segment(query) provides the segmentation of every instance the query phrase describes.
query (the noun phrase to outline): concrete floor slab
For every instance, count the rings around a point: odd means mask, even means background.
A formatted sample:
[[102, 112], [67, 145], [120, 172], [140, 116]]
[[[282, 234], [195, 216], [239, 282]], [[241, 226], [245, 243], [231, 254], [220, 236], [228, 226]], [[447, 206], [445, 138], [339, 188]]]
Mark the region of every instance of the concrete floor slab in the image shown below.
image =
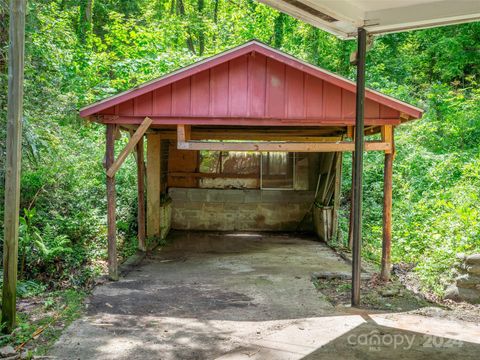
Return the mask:
[[[456, 324], [455, 337], [450, 336], [447, 331], [437, 332], [443, 327], [453, 329], [453, 324], [435, 323], [436, 333], [445, 345], [450, 338], [461, 341], [448, 348], [423, 346], [421, 334], [428, 318], [406, 319], [401, 313], [397, 317], [341, 311], [333, 307], [322, 294], [315, 289], [310, 279], [312, 272], [329, 271], [350, 273], [350, 265], [336, 255], [331, 249], [307, 236], [271, 234], [237, 234], [194, 232], [176, 232], [171, 234], [172, 244], [153, 253], [137, 268], [119, 281], [97, 287], [88, 302], [87, 314], [69, 327], [54, 346], [49, 355], [61, 359], [297, 359], [442, 358], [443, 354], [450, 360], [455, 352], [462, 354], [462, 359], [474, 359], [480, 345], [471, 341], [479, 327], [473, 327], [462, 334], [461, 323]], [[384, 343], [376, 346], [377, 334], [398, 335], [407, 341], [407, 335], [417, 334], [409, 350]], [[383, 342], [391, 338], [383, 336]], [[391, 353], [398, 357], [385, 356]], [[410, 323], [417, 324], [409, 328]]]

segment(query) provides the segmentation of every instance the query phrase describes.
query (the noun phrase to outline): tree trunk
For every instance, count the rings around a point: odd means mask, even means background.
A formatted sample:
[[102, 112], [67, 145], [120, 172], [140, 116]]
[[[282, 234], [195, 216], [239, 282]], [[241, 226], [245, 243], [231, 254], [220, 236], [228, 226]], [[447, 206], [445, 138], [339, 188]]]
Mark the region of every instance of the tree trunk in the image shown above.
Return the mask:
[[205, 46], [205, 40], [204, 27], [203, 20], [202, 15], [203, 17], [204, 4], [204, 0], [198, 0], [197, 4], [198, 6], [198, 13], [200, 17], [200, 19], [199, 23], [200, 23], [198, 32], [199, 50], [198, 52], [200, 56], [203, 55]]
[[286, 17], [283, 13], [279, 13], [275, 19], [274, 24], [274, 36], [273, 43], [275, 48], [279, 48], [281, 47], [283, 43], [284, 31], [284, 21]]
[[[195, 49], [193, 39], [191, 35], [191, 31], [189, 27], [187, 27], [187, 31], [188, 35], [186, 41], [187, 46], [190, 51], [195, 54]], [[186, 15], [185, 9], [184, 5], [183, 0], [177, 0], [176, 3], [176, 11], [178, 15], [182, 16], [182, 17]]]
[[94, 0], [81, 0], [80, 3], [80, 11], [78, 25], [77, 33], [79, 38], [81, 42], [85, 42], [87, 35], [92, 31], [92, 27], [93, 9]]
[[91, 24], [92, 23], [93, 7], [93, 0], [87, 0], [86, 4], [85, 13], [85, 18], [87, 22]]
[[218, 10], [219, 0], [215, 0], [214, 7], [214, 14], [213, 19], [214, 17], [214, 23], [217, 24], [218, 22]]

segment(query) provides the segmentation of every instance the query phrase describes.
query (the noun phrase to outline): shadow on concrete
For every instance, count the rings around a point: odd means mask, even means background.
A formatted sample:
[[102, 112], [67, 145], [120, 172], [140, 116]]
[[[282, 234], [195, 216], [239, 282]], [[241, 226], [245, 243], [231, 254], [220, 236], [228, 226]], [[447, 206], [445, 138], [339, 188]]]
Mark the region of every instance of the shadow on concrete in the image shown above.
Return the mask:
[[[350, 265], [340, 258], [324, 244], [314, 241], [310, 235], [282, 234], [236, 234], [197, 232], [176, 232], [171, 235], [172, 243], [147, 257], [139, 267], [120, 280], [97, 287], [88, 301], [87, 316], [71, 324], [49, 354], [60, 359], [324, 359], [340, 358], [379, 359], [389, 358], [402, 359], [442, 358], [460, 351], [462, 359], [469, 359], [479, 348], [474, 339], [479, 337], [478, 328], [449, 322], [432, 322], [420, 316], [409, 318], [401, 314], [379, 314], [335, 308], [313, 285], [310, 279], [312, 272], [325, 270], [350, 273]], [[369, 347], [369, 338], [386, 334], [399, 337], [415, 334], [414, 344], [407, 350], [384, 341], [379, 350]], [[462, 347], [424, 347], [422, 334], [436, 334], [445, 346], [448, 339], [463, 339]], [[357, 340], [367, 338], [365, 345]]]
[[315, 237], [305, 234], [245, 233], [174, 232], [170, 235], [170, 244], [148, 256], [141, 266], [119, 281], [109, 283], [96, 289], [88, 308], [88, 315], [93, 316], [104, 314], [129, 315], [141, 316], [146, 315], [231, 321], [254, 320], [269, 321], [310, 317], [332, 313], [332, 305], [314, 287], [311, 281], [311, 273], [319, 269], [334, 269], [341, 272], [350, 273], [350, 266], [323, 243], [311, 240]]
[[304, 360], [333, 359], [339, 360], [356, 359], [384, 360], [389, 359], [441, 360], [466, 359], [478, 359], [480, 344], [463, 340], [460, 333], [453, 337], [435, 336], [429, 330], [415, 332], [397, 328], [378, 325], [375, 321], [371, 320], [338, 337], [305, 356], [300, 358]]

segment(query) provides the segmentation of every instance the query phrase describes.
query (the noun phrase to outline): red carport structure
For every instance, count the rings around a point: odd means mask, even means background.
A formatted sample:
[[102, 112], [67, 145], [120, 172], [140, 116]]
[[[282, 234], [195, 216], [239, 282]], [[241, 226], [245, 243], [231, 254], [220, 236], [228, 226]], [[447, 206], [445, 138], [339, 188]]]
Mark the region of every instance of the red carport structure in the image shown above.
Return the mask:
[[[115, 174], [129, 153], [136, 148], [138, 171], [138, 234], [140, 250], [148, 250], [145, 238], [144, 170], [143, 137], [147, 137], [147, 173], [146, 228], [147, 238], [164, 237], [161, 200], [172, 180], [171, 162], [186, 158], [198, 151], [249, 152], [330, 153], [340, 164], [342, 153], [355, 151], [355, 100], [356, 84], [345, 78], [306, 63], [257, 41], [251, 41], [235, 48], [81, 109], [80, 116], [106, 125], [106, 151], [108, 218], [109, 271], [111, 279], [117, 278], [115, 207]], [[362, 133], [366, 135], [381, 134], [375, 140], [365, 141], [365, 151], [381, 151], [385, 153], [385, 177], [383, 270], [388, 274], [390, 265], [392, 164], [394, 153], [394, 128], [404, 122], [420, 118], [423, 110], [367, 88], [365, 95], [365, 126]], [[114, 159], [114, 143], [121, 129], [131, 134], [129, 141], [118, 157]], [[190, 179], [209, 175], [197, 171], [187, 174]], [[338, 208], [340, 191], [336, 191], [334, 207]], [[327, 183], [335, 182], [331, 176]]]

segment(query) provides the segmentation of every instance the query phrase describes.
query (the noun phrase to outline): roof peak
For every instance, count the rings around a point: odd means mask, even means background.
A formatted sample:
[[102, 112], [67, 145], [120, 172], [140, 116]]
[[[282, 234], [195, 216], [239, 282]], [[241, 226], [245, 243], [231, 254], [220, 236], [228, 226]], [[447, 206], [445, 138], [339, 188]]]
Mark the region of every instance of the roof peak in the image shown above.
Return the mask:
[[[355, 82], [324, 69], [306, 62], [264, 43], [257, 39], [250, 39], [242, 44], [179, 69], [125, 91], [82, 108], [80, 111], [80, 116], [87, 117], [94, 114], [128, 100], [198, 73], [247, 54], [253, 51], [297, 69], [310, 75], [334, 84], [349, 91], [356, 92]], [[366, 89], [366, 97], [370, 99], [387, 105], [401, 112], [408, 114], [412, 119], [421, 117], [423, 110], [406, 103], [370, 89]]]

